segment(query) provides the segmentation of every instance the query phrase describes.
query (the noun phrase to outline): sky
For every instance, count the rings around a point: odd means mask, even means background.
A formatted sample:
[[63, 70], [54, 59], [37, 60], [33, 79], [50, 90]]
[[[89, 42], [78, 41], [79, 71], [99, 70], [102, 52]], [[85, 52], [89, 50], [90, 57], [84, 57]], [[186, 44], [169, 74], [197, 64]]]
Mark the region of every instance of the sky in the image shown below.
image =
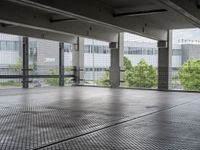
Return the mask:
[[[192, 42], [200, 44], [200, 29], [198, 28], [195, 28], [191, 29], [185, 29], [173, 30], [173, 44], [179, 44], [183, 42], [184, 44], [184, 42], [188, 42], [192, 43]], [[125, 41], [130, 41], [147, 42], [151, 42], [153, 43], [157, 41], [151, 39], [142, 37], [137, 35], [126, 33], [125, 34]]]

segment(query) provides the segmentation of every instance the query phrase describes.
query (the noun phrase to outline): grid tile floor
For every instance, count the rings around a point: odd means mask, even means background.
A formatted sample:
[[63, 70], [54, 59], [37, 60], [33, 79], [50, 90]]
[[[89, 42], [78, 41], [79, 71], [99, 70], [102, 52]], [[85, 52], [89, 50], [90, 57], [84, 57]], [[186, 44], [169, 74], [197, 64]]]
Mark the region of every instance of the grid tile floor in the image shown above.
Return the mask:
[[65, 87], [63, 88], [52, 88], [30, 89], [24, 90], [20, 89], [12, 90], [0, 90], [0, 150], [30, 150], [28, 149], [62, 150], [70, 149], [74, 150], [85, 149], [95, 149], [99, 150], [104, 149], [121, 149], [162, 149], [166, 150], [173, 149], [200, 149], [200, 94], [196, 93], [167, 92], [155, 91], [101, 88], [89, 87]]

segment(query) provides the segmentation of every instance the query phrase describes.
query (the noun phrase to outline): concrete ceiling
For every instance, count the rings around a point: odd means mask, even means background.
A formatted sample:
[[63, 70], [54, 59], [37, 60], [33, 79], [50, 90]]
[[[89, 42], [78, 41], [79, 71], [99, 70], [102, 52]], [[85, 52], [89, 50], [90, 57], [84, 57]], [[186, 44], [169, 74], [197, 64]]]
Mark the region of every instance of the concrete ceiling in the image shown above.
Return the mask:
[[0, 3], [0, 22], [22, 27], [48, 32], [65, 35], [76, 36], [76, 35], [81, 36], [99, 39], [107, 41], [117, 41], [117, 33], [124, 31], [133, 33], [159, 40], [167, 40], [167, 30], [172, 29], [199, 27], [200, 25], [200, 10], [198, 6], [198, 0], [55, 0], [2, 0]]

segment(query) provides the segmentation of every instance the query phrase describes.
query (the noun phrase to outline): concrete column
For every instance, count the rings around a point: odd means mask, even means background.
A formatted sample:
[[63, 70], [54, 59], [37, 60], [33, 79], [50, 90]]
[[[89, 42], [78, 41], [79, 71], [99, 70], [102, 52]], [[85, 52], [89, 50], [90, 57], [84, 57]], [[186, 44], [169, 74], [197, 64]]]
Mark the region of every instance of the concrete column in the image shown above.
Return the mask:
[[111, 50], [111, 59], [110, 76], [110, 83], [112, 88], [116, 88], [120, 86], [120, 80], [123, 80], [123, 74], [121, 73], [120, 72], [121, 69], [123, 69], [123, 54], [124, 56], [123, 51], [124, 43], [123, 45], [124, 38], [123, 33], [119, 33], [119, 35], [118, 42], [111, 42], [109, 46]]
[[173, 35], [172, 34], [172, 30], [169, 30], [168, 33], [168, 42], [169, 56], [168, 54], [169, 58], [169, 63], [167, 64], [169, 64], [168, 68], [169, 68], [168, 72], [169, 72], [168, 76], [169, 74], [168, 79], [168, 89], [170, 89], [172, 85], [172, 72], [173, 74], [172, 70], [173, 72], [172, 67], [172, 43], [173, 45], [172, 41]]
[[59, 81], [59, 86], [64, 86], [64, 44], [65, 43], [61, 42], [59, 44], [59, 76], [60, 74]]
[[84, 65], [84, 38], [80, 37], [78, 37], [77, 42], [77, 44], [74, 44], [74, 48], [72, 58], [72, 63], [76, 70], [75, 71], [75, 85], [81, 84], [80, 83], [80, 82], [84, 77], [84, 71], [83, 73]]
[[119, 33], [119, 59], [120, 71], [121, 69], [120, 74], [120, 81], [123, 81], [124, 79], [124, 72], [121, 70], [124, 70], [124, 58], [123, 60], [124, 56], [124, 33]]
[[28, 88], [29, 86], [29, 77], [28, 79], [29, 71], [29, 41], [28, 37], [23, 37], [23, 70], [22, 68], [23, 74], [23, 78], [22, 85], [23, 83], [23, 88]]
[[170, 54], [171, 55], [172, 48], [171, 44], [172, 46], [172, 40], [171, 31], [169, 31], [168, 34], [168, 40], [166, 41], [158, 41], [158, 89], [161, 90], [168, 90], [169, 88], [169, 80], [170, 76], [169, 73], [171, 66], [171, 58]]

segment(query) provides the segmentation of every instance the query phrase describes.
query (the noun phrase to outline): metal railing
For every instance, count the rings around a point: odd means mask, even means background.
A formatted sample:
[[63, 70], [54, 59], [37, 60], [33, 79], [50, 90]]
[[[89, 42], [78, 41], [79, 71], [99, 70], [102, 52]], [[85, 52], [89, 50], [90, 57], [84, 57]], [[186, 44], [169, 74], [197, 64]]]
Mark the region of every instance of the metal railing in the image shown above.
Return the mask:
[[80, 71], [80, 84], [83, 85], [101, 86], [110, 86], [109, 71], [109, 69], [105, 68], [101, 68], [100, 70], [98, 69], [93, 70], [89, 70], [86, 68], [81, 68]]
[[[26, 82], [33, 85], [32, 87], [36, 87], [34, 86], [35, 83], [37, 88], [39, 84], [41, 88], [42, 87], [44, 83], [45, 86], [58, 86], [59, 84], [59, 79], [62, 78], [63, 78], [65, 83], [68, 84], [73, 84], [75, 80], [74, 68], [72, 68], [66, 72], [65, 73], [64, 75], [59, 75], [59, 71], [58, 70], [56, 71], [52, 74], [39, 74], [41, 70], [39, 71], [37, 70], [33, 71], [33, 69], [28, 69], [29, 73], [30, 71], [29, 75], [24, 75], [21, 73], [25, 70], [23, 69], [20, 70], [22, 71], [17, 73], [13, 72], [5, 72], [0, 74], [0, 87], [21, 87], [21, 85], [25, 82]], [[27, 79], [28, 80], [23, 80], [23, 79]]]

